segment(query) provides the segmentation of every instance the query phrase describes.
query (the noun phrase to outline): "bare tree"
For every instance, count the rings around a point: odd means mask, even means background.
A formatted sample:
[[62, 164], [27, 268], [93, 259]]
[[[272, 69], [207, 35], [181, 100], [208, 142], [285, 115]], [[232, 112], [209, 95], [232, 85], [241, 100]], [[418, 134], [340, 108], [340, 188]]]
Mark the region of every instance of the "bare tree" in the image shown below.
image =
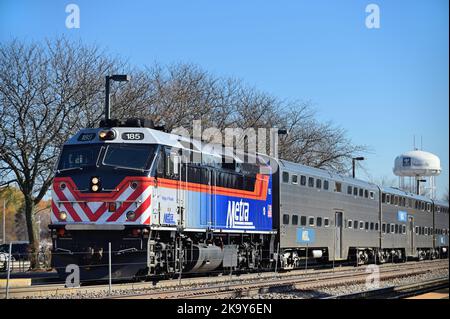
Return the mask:
[[[43, 198], [52, 182], [52, 170], [63, 142], [80, 127], [92, 125], [101, 115], [102, 76], [112, 69], [115, 61], [106, 57], [94, 47], [88, 47], [78, 43], [70, 43], [65, 39], [60, 39], [41, 45], [33, 43], [25, 44], [15, 41], [0, 46], [0, 176], [3, 180], [10, 179], [17, 183], [24, 197], [24, 212], [28, 236], [33, 252], [37, 252], [39, 247], [37, 232], [35, 225], [35, 207]], [[36, 259], [32, 258], [31, 267], [38, 267]]]

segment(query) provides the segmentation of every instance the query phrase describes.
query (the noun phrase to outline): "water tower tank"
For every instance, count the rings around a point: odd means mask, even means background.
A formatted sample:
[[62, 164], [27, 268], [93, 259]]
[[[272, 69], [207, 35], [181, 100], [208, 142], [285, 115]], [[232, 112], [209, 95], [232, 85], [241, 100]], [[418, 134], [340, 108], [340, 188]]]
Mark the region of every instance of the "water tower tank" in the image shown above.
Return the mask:
[[440, 160], [437, 156], [431, 153], [419, 150], [415, 150], [399, 155], [401, 156], [396, 157], [393, 171], [395, 175], [400, 176], [436, 176], [440, 174], [442, 169], [441, 170]]

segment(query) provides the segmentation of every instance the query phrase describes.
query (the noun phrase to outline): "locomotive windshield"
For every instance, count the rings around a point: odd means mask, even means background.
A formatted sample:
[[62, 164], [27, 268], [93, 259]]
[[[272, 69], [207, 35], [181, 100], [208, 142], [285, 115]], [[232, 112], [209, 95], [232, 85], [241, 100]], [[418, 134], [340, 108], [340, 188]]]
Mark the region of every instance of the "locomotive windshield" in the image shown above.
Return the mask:
[[140, 170], [144, 170], [149, 169], [155, 155], [156, 145], [128, 144], [111, 144], [107, 146], [103, 159], [102, 164], [108, 166], [123, 168], [127, 168]]
[[149, 169], [155, 155], [156, 145], [132, 144], [111, 144], [107, 145], [92, 144], [88, 145], [66, 145], [63, 149], [58, 166], [58, 172], [76, 169], [82, 170], [88, 167], [102, 166], [106, 167], [127, 169], [140, 170], [145, 170]]
[[69, 145], [64, 147], [59, 161], [58, 170], [60, 171], [72, 169], [82, 169], [89, 166], [95, 166], [101, 146], [99, 145]]

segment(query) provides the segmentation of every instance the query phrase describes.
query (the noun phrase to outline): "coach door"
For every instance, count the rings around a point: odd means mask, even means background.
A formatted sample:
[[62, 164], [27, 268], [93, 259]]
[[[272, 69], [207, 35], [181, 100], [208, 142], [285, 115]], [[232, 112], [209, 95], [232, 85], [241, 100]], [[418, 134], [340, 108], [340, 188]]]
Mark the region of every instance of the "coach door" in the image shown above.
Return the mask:
[[334, 248], [335, 254], [334, 252], [335, 259], [342, 259], [342, 237], [343, 217], [343, 213], [341, 212], [335, 212], [335, 243]]
[[415, 246], [414, 239], [414, 219], [412, 216], [408, 216], [408, 231], [407, 235], [408, 239], [408, 246], [410, 250], [410, 255], [415, 255], [415, 249], [414, 244]]

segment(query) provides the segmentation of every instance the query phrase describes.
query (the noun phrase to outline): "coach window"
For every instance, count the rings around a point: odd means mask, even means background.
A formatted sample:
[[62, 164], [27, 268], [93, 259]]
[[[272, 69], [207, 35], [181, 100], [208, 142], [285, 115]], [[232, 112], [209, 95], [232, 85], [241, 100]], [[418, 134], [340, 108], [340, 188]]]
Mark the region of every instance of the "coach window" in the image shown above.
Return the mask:
[[316, 179], [316, 188], [321, 189], [322, 185], [322, 180], [320, 179]]
[[386, 203], [389, 204], [390, 204], [390, 198], [391, 198], [390, 194], [386, 194]]
[[358, 225], [359, 223], [356, 219], [353, 223], [353, 225], [354, 229], [358, 229]]
[[314, 226], [315, 225], [315, 221], [314, 217], [309, 217], [309, 226]]
[[329, 225], [329, 218], [324, 218], [324, 227], [328, 227]]
[[307, 185], [306, 184], [306, 176], [302, 175], [301, 174], [300, 180], [300, 184], [303, 186]]
[[421, 235], [424, 235], [425, 231], [425, 227], [423, 226], [421, 226], [420, 232], [421, 230]]
[[298, 184], [298, 176], [294, 174], [292, 176], [292, 184]]
[[374, 192], [372, 191], [370, 191], [369, 195], [370, 199], [374, 199]]
[[292, 225], [298, 225], [298, 215], [293, 215], [292, 218]]
[[368, 194], [369, 196], [368, 191], [369, 190], [364, 190], [364, 197], [367, 198], [368, 198]]
[[324, 180], [323, 184], [323, 188], [326, 190], [330, 189], [329, 188], [329, 184], [328, 180]]
[[310, 187], [314, 187], [314, 178], [310, 177], [308, 179], [308, 186]]
[[287, 225], [288, 223], [289, 225], [289, 215], [287, 214], [283, 214], [283, 224]]
[[428, 235], [428, 227], [424, 227], [424, 235]]
[[386, 194], [384, 193], [382, 193], [382, 203], [385, 203], [386, 201]]
[[431, 204], [429, 203], [427, 203], [427, 211], [430, 212], [431, 212]]
[[352, 186], [348, 186], [347, 189], [347, 194], [351, 195], [352, 193]]
[[359, 227], [362, 231], [364, 228], [364, 223], [365, 222], [361, 221], [359, 223]]
[[359, 196], [362, 197], [364, 196], [364, 191], [361, 187], [359, 190]]
[[374, 224], [372, 221], [370, 224], [370, 230], [373, 231], [374, 229]]
[[418, 201], [413, 201], [416, 203], [414, 205], [415, 209], [418, 209]]
[[358, 195], [358, 189], [359, 188], [355, 187], [353, 189], [353, 195], [356, 196]]
[[386, 233], [386, 223], [382, 223], [382, 233]]
[[398, 234], [399, 232], [399, 225], [397, 224], [395, 224], [395, 233]]
[[335, 191], [341, 193], [342, 191], [342, 184], [338, 182], [335, 182]]
[[352, 220], [348, 220], [348, 226], [347, 227], [351, 229], [352, 228], [353, 228]]
[[282, 177], [282, 179], [284, 183], [288, 183], [289, 181], [289, 173], [287, 172], [283, 172]]
[[365, 230], [369, 230], [369, 222], [365, 222]]
[[395, 233], [395, 225], [393, 224], [389, 225], [392, 226], [390, 228], [390, 232], [393, 233]]
[[439, 214], [440, 211], [440, 206], [436, 206], [436, 209]]
[[394, 205], [397, 206], [399, 205], [399, 198], [400, 197], [396, 196], [394, 198]]
[[410, 198], [408, 201], [408, 205], [411, 209], [413, 206], [413, 200]]
[[375, 231], [378, 231], [379, 230], [379, 226], [378, 222], [376, 223], [375, 224]]
[[300, 222], [301, 226], [306, 226], [306, 216], [301, 216], [300, 218]]
[[424, 211], [425, 209], [425, 202], [421, 202], [421, 210]]
[[418, 234], [419, 232], [419, 231], [418, 228], [419, 230], [418, 226], [415, 226], [415, 233]]
[[406, 205], [406, 198], [404, 197], [402, 197], [402, 206], [405, 207]]
[[322, 227], [322, 217], [317, 217], [316, 220], [316, 226], [318, 227]]

